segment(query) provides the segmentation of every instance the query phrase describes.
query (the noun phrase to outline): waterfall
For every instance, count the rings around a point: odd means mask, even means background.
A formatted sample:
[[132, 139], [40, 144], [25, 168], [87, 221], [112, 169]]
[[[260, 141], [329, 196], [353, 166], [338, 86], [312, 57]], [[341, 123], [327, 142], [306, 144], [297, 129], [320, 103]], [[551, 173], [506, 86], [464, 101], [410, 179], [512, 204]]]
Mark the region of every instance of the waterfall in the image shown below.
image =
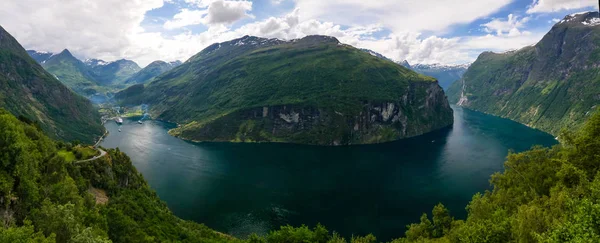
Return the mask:
[[463, 77], [462, 82], [461, 96], [457, 104], [459, 106], [467, 105], [465, 104], [468, 102], [468, 98], [466, 97], [464, 93], [465, 93], [465, 80]]

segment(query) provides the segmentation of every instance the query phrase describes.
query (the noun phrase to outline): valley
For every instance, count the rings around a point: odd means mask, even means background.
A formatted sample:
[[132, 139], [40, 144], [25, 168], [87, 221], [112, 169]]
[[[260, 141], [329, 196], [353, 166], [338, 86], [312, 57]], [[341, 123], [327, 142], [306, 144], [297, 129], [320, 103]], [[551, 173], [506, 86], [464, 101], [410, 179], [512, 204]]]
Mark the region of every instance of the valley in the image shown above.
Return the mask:
[[0, 120], [0, 242], [86, 243], [135, 242], [359, 243], [494, 242], [600, 242], [600, 51], [600, 15], [593, 1], [465, 1], [444, 2], [424, 0], [401, 5], [386, 1], [325, 1], [171, 0], [110, 2], [96, 1], [60, 3], [8, 0], [0, 11]]
[[[517, 152], [525, 151], [533, 145], [553, 146], [558, 142], [551, 136], [512, 121], [454, 107], [454, 123], [452, 127], [422, 136], [385, 144], [342, 147], [329, 147], [283, 144], [201, 143], [189, 143], [169, 135], [167, 131], [176, 125], [157, 121], [148, 121], [138, 125], [138, 118], [126, 119], [121, 127], [112, 121], [106, 124], [109, 134], [101, 145], [107, 148], [117, 148], [131, 156], [132, 163], [177, 216], [202, 223], [221, 232], [245, 239], [252, 233], [265, 234], [288, 224], [296, 226], [304, 224], [311, 226], [320, 223], [348, 238], [354, 235], [374, 234], [381, 242], [393, 239], [424, 212], [441, 202], [459, 219], [467, 217], [464, 207], [475, 193], [489, 189], [489, 175], [501, 169], [509, 148]], [[348, 222], [369, 222], [367, 225]]]
[[598, 12], [587, 12], [567, 16], [555, 25], [537, 44], [505, 53], [483, 52], [471, 66], [460, 81], [454, 83], [447, 91], [450, 103], [459, 103], [465, 107], [514, 120], [540, 130], [559, 136], [562, 128], [579, 128], [590, 118], [600, 104], [600, 69], [597, 64], [600, 33], [600, 25], [587, 23], [599, 19]]

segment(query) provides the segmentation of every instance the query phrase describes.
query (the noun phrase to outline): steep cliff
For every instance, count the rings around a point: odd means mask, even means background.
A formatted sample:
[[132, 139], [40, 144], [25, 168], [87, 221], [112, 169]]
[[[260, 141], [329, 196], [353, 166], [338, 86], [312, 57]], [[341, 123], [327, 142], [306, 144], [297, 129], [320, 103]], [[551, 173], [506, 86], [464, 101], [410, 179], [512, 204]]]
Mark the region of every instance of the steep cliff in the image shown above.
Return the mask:
[[160, 76], [145, 86], [137, 85], [115, 95], [124, 104], [149, 104], [154, 117], [183, 124], [170, 133], [186, 139], [198, 141], [261, 141], [329, 145], [357, 144], [385, 142], [418, 135], [448, 126], [453, 122], [452, 112], [443, 91], [434, 79], [414, 72], [390, 61], [375, 57], [353, 47], [339, 43], [335, 38], [323, 36], [311, 36], [298, 40], [286, 41], [248, 37], [212, 45], [178, 67]]
[[100, 115], [88, 100], [74, 93], [51, 74], [45, 71], [10, 34], [0, 27], [0, 107], [4, 108], [21, 119], [35, 121], [50, 137], [69, 141], [78, 140], [87, 143], [91, 143], [103, 133], [104, 129], [101, 124]]
[[600, 29], [598, 11], [569, 15], [559, 22], [535, 45], [504, 53], [483, 52], [469, 68], [462, 79], [451, 86], [448, 90], [449, 102], [484, 112], [508, 118], [557, 135], [564, 126], [573, 129], [582, 125], [591, 115], [600, 101]]
[[[267, 106], [237, 111], [202, 125], [193, 123], [174, 130], [170, 132], [185, 139], [199, 141], [269, 142], [288, 142], [324, 145], [341, 145], [381, 143], [421, 135], [425, 133], [443, 128], [452, 124], [452, 111], [441, 88], [435, 83], [416, 83], [411, 85], [409, 93], [403, 95], [399, 101], [381, 102], [365, 102], [357, 112], [343, 113], [331, 108], [297, 104], [293, 105], [283, 105]], [[425, 98], [416, 94], [422, 92], [426, 93]]]

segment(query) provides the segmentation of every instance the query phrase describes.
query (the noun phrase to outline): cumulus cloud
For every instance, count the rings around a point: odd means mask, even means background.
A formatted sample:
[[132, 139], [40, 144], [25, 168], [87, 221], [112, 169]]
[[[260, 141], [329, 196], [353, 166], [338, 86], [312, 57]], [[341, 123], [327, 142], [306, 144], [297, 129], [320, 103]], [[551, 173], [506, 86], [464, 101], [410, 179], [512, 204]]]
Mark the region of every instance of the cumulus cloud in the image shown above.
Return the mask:
[[175, 15], [172, 20], [165, 22], [164, 27], [167, 29], [174, 29], [187, 26], [201, 24], [209, 25], [214, 24], [232, 24], [237, 21], [246, 18], [252, 18], [255, 17], [248, 13], [248, 12], [252, 10], [252, 2], [243, 0], [244, 1], [220, 0], [186, 0], [187, 2], [195, 5], [201, 9], [194, 10], [185, 8]]
[[519, 29], [523, 27], [531, 19], [528, 17], [526, 17], [519, 19], [519, 17], [512, 14], [509, 14], [506, 20], [498, 19], [494, 19], [491, 21], [482, 25], [485, 31], [489, 33], [495, 32], [499, 36], [505, 35], [516, 36], [523, 34]]
[[206, 10], [197, 10], [183, 9], [174, 16], [172, 20], [165, 22], [164, 27], [167, 29], [174, 29], [186, 26], [195, 25], [205, 23], [204, 16], [209, 12]]
[[204, 21], [208, 24], [231, 24], [241, 19], [253, 16], [246, 12], [252, 10], [252, 2], [248, 1], [228, 1], [218, 0], [210, 3], [208, 7], [208, 13]]
[[598, 2], [595, 0], [534, 0], [532, 4], [527, 11], [528, 14], [537, 13], [551, 12], [555, 12], [565, 10], [581, 9], [584, 8], [597, 6]]
[[146, 12], [163, 6], [163, 0], [106, 0], [93, 2], [76, 0], [11, 0], [3, 1], [0, 10], [0, 23], [27, 48], [57, 52], [67, 48], [81, 56], [93, 56], [114, 59], [123, 57], [132, 43], [130, 35], [141, 31], [140, 26]]
[[318, 19], [350, 26], [380, 23], [395, 32], [408, 31], [442, 31], [456, 24], [468, 23], [496, 12], [514, 0], [456, 0], [450, 1], [428, 0], [379, 0], [375, 1], [353, 0], [295, 0], [298, 8], [302, 10], [301, 20]]

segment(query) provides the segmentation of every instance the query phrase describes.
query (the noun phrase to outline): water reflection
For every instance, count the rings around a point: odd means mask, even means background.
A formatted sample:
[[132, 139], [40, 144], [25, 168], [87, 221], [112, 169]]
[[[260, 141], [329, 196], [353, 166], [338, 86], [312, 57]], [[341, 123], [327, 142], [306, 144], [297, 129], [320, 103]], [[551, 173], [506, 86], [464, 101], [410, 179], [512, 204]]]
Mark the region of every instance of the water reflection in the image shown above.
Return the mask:
[[436, 203], [442, 202], [458, 217], [465, 217], [464, 208], [474, 193], [487, 189], [490, 174], [500, 170], [508, 150], [523, 151], [535, 144], [551, 145], [556, 142], [551, 136], [507, 120], [455, 107], [455, 123], [453, 127], [415, 138], [385, 144], [343, 147], [324, 147], [281, 144], [246, 144], [212, 143], [192, 144], [170, 136], [167, 131], [172, 125], [154, 121], [137, 124], [137, 120], [126, 120], [118, 134], [116, 125], [111, 123], [106, 125], [111, 132], [102, 145], [106, 147], [118, 147], [129, 154], [135, 165], [161, 197], [178, 216], [204, 223], [221, 231], [243, 237], [252, 232], [266, 232], [281, 225], [314, 225], [318, 222], [346, 236], [373, 233], [382, 241], [402, 235], [407, 224], [417, 221], [422, 212], [429, 212]]

